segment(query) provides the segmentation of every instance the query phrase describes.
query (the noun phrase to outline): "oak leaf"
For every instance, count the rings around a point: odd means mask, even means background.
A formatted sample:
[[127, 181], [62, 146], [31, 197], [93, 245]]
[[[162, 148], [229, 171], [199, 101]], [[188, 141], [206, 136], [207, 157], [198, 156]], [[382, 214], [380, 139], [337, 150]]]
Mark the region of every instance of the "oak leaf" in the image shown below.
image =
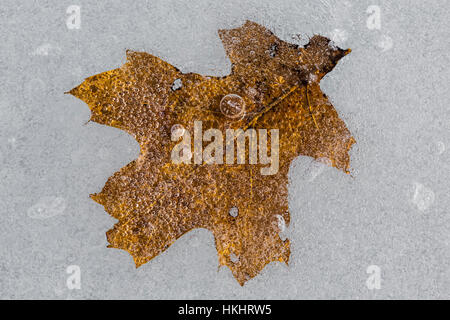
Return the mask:
[[[205, 228], [213, 232], [220, 265], [227, 265], [241, 285], [259, 273], [271, 261], [288, 262], [290, 254], [290, 241], [280, 239], [280, 220], [288, 226], [290, 219], [288, 208], [288, 170], [293, 159], [299, 155], [328, 159], [333, 167], [348, 173], [349, 163], [349, 150], [355, 141], [327, 97], [321, 91], [319, 81], [350, 51], [337, 48], [325, 37], [315, 35], [306, 46], [302, 47], [282, 41], [267, 29], [248, 20], [242, 27], [218, 32], [232, 65], [232, 72], [223, 78], [182, 72], [170, 64], [148, 53], [127, 51], [127, 62], [119, 68], [90, 77], [69, 93], [87, 103], [91, 111], [91, 121], [125, 130], [136, 139], [141, 149], [139, 157], [109, 178], [101, 192], [90, 196], [119, 222], [107, 233], [109, 247], [123, 249], [131, 254], [138, 268], [165, 250], [181, 236], [194, 228]], [[194, 121], [203, 121], [203, 129], [216, 128], [223, 132], [227, 129], [279, 129], [279, 172], [273, 175], [262, 175], [259, 170], [262, 164], [175, 164], [171, 159], [171, 151], [176, 143], [171, 140], [172, 126], [181, 125], [192, 134]], [[228, 100], [231, 109], [224, 108], [223, 98]]]

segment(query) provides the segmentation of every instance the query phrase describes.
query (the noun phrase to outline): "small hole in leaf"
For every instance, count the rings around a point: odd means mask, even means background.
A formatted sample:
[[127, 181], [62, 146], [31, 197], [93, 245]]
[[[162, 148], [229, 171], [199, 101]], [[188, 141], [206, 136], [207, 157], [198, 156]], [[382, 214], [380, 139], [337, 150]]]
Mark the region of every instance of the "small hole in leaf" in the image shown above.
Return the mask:
[[174, 91], [181, 89], [182, 85], [182, 80], [178, 78], [179, 79], [174, 80], [173, 85], [172, 83], [171, 89]]
[[229, 256], [232, 263], [236, 263], [239, 262], [239, 256], [238, 256], [234, 253], [233, 252], [229, 254], [231, 255]]
[[236, 218], [238, 215], [238, 209], [237, 207], [233, 207], [229, 210], [229, 213], [232, 217]]
[[278, 50], [278, 46], [275, 42], [274, 44], [272, 44], [269, 50], [269, 54], [272, 58], [276, 56]]

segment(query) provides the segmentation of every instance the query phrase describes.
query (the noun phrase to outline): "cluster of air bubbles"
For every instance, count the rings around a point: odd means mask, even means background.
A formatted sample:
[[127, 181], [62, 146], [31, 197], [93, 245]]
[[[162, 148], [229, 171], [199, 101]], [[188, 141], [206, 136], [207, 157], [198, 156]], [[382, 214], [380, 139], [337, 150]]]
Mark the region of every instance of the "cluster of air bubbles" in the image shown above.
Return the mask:
[[379, 39], [378, 38], [377, 45], [381, 50], [383, 52], [390, 50], [393, 46], [393, 39], [390, 37], [386, 35], [382, 35]]
[[417, 182], [413, 185], [415, 185], [415, 189], [412, 201], [415, 205], [420, 211], [424, 211], [428, 209], [433, 203], [435, 199], [435, 195], [433, 191], [429, 188], [420, 183]]
[[340, 29], [335, 29], [331, 32], [330, 37], [330, 38], [333, 42], [335, 44], [339, 46], [345, 45], [344, 44], [348, 38], [348, 33], [346, 30]]
[[438, 141], [434, 143], [431, 148], [432, 152], [437, 155], [441, 155], [445, 152], [446, 148], [445, 143], [441, 141]]
[[27, 210], [27, 213], [30, 218], [37, 219], [45, 219], [53, 217], [63, 213], [66, 207], [66, 201], [64, 198], [51, 196], [52, 197], [45, 197], [41, 198], [38, 202]]

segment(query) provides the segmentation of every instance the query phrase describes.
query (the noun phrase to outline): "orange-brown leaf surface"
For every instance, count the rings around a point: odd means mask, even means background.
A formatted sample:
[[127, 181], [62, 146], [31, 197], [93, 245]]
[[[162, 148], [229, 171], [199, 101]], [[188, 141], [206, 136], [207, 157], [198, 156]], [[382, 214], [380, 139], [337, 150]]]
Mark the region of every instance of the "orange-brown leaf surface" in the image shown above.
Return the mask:
[[[288, 196], [288, 170], [293, 159], [299, 155], [328, 159], [333, 167], [348, 173], [349, 163], [349, 150], [355, 141], [326, 96], [321, 91], [319, 81], [351, 50], [343, 50], [333, 46], [327, 38], [315, 35], [306, 46], [301, 47], [282, 41], [267, 29], [253, 22], [246, 22], [242, 27], [218, 32], [232, 65], [232, 73], [224, 77], [205, 76], [193, 73], [182, 73], [177, 68], [155, 56], [142, 52], [127, 52], [127, 62], [119, 68], [90, 77], [69, 92], [89, 105], [92, 121], [122, 129], [134, 136], [142, 148], [139, 157], [109, 178], [102, 191], [90, 197], [104, 206], [105, 210], [119, 222], [106, 234], [111, 247], [123, 249], [131, 253], [137, 267], [144, 264], [165, 250], [181, 236], [194, 228], [205, 228], [213, 232], [220, 265], [227, 265], [241, 285], [259, 273], [271, 261], [288, 262], [290, 254], [290, 241], [280, 239], [279, 219], [289, 225]], [[224, 132], [229, 128], [236, 129], [259, 128], [279, 130], [279, 171], [272, 175], [261, 175], [260, 169], [264, 164], [176, 164], [171, 161], [171, 151], [177, 143], [171, 140], [172, 125], [181, 125], [192, 134], [195, 121], [203, 121], [203, 131], [214, 127]], [[224, 96], [236, 109], [222, 109]], [[233, 207], [237, 214], [229, 215]]]

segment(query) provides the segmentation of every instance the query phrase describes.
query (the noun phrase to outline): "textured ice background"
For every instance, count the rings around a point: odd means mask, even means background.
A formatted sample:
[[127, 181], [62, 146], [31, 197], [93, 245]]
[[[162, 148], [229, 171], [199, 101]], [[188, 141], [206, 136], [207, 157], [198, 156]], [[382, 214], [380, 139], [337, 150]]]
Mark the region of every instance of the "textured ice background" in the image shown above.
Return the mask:
[[[0, 11], [0, 298], [117, 299], [140, 298], [164, 299], [169, 298], [318, 298], [373, 299], [396, 298], [450, 298], [450, 173], [449, 42], [450, 1], [302, 1], [298, 0], [282, 1], [155, 1], [31, 1], [2, 0]], [[123, 131], [89, 122], [89, 110], [83, 102], [63, 93], [82, 82], [84, 78], [123, 65], [126, 49], [142, 50], [158, 56], [184, 71], [220, 76], [229, 73], [230, 65], [217, 34], [217, 29], [237, 27], [247, 19], [263, 24], [286, 41], [304, 43], [315, 33], [333, 37], [340, 46], [354, 49], [322, 82], [322, 87], [357, 140], [352, 152], [352, 176], [300, 157], [293, 163], [290, 173], [290, 198], [291, 224], [285, 232], [292, 242], [291, 264], [272, 263], [242, 288], [226, 267], [219, 269], [212, 235], [207, 230], [195, 230], [182, 237], [165, 252], [139, 269], [135, 269], [131, 256], [124, 251], [106, 248], [105, 232], [116, 222], [88, 195], [101, 190], [107, 178], [138, 156], [138, 144]], [[66, 25], [68, 5], [81, 5], [81, 30], [69, 30]], [[374, 4], [381, 8], [381, 30], [369, 30], [366, 25], [368, 6]], [[68, 290], [66, 267], [77, 264], [81, 270], [81, 290]], [[379, 266], [381, 271], [381, 290], [369, 290], [366, 284], [369, 265]]]

